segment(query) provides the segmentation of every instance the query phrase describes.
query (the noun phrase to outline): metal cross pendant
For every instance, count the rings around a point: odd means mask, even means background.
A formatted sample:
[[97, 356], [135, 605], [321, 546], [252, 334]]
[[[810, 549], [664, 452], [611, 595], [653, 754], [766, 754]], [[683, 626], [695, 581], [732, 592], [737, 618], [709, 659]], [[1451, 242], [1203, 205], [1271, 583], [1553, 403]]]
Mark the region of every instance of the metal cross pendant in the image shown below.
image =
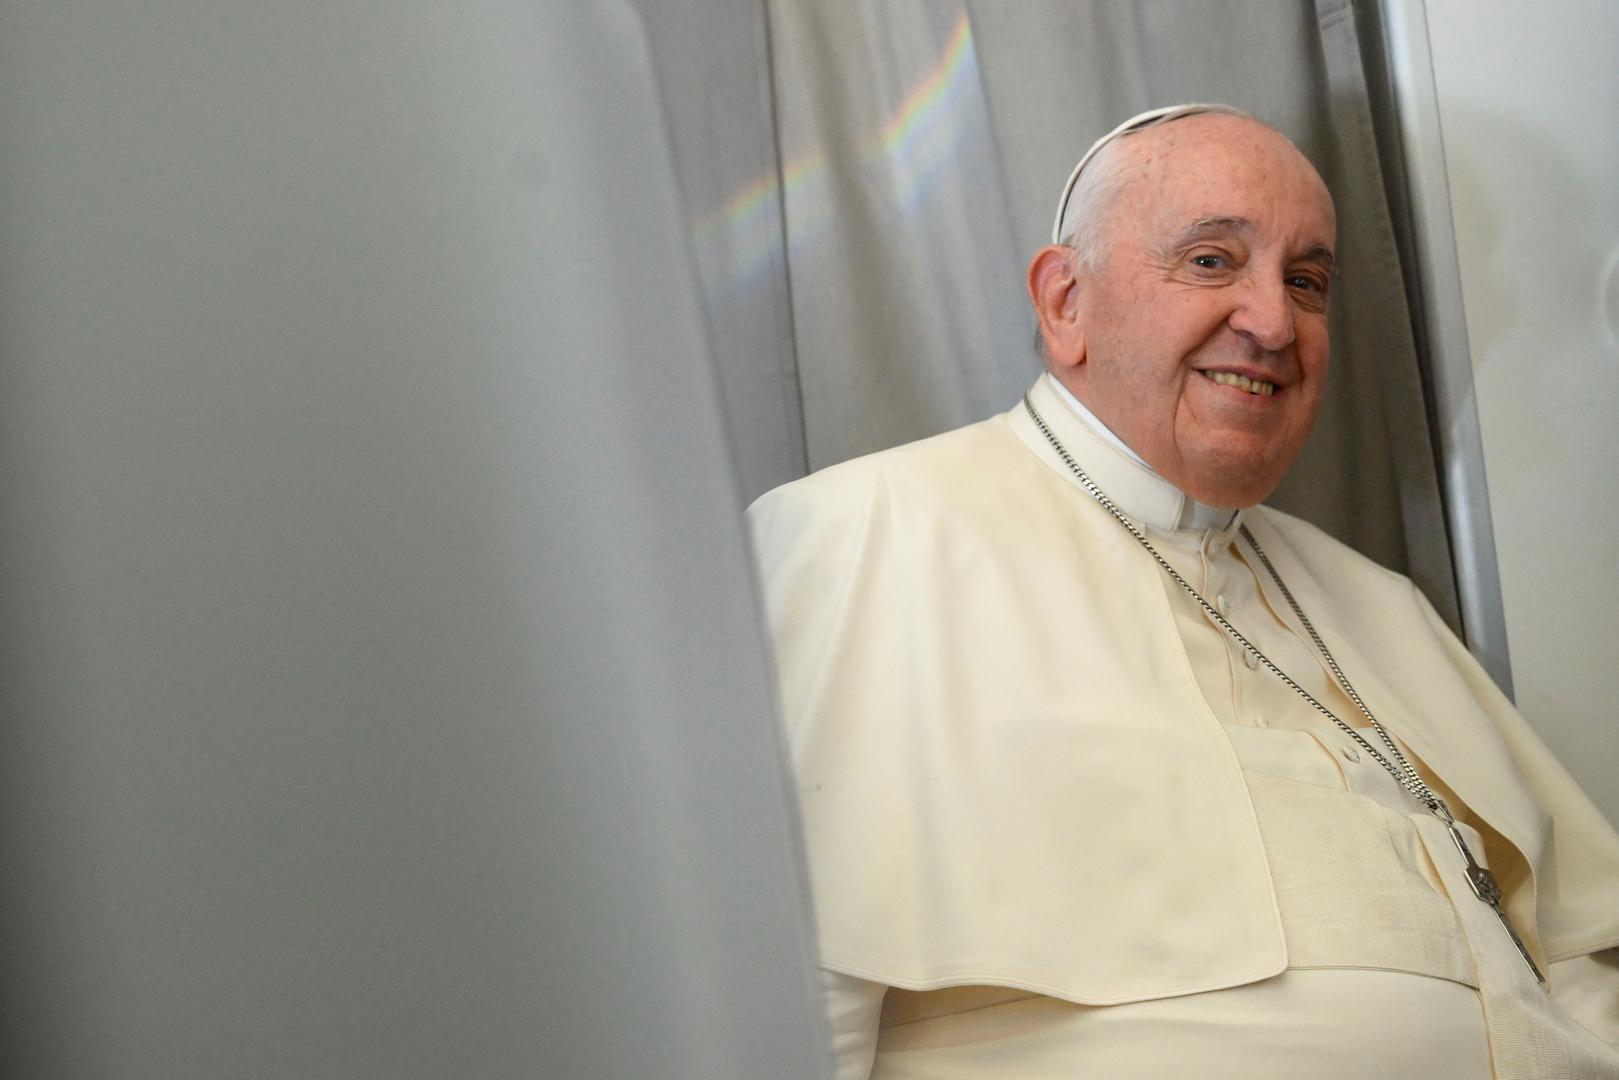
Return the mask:
[[1453, 823], [1447, 823], [1446, 828], [1466, 863], [1465, 872], [1470, 887], [1476, 898], [1492, 907], [1516, 947], [1538, 982], [1543, 984], [1546, 980], [1531, 956], [1525, 944], [1514, 928], [1501, 905], [1502, 891], [1490, 871], [1477, 862], [1459, 831]]

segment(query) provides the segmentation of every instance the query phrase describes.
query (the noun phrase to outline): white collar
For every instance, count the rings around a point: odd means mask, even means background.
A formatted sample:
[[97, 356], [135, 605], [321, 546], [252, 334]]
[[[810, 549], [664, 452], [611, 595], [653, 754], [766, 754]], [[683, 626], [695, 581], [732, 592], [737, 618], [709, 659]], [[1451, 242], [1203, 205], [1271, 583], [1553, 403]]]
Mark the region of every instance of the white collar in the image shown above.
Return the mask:
[[1218, 544], [1228, 543], [1240, 525], [1243, 511], [1208, 506], [1193, 499], [1159, 475], [1050, 373], [1044, 374], [1031, 389], [1031, 398], [1052, 430], [1121, 511], [1160, 532], [1209, 533]]

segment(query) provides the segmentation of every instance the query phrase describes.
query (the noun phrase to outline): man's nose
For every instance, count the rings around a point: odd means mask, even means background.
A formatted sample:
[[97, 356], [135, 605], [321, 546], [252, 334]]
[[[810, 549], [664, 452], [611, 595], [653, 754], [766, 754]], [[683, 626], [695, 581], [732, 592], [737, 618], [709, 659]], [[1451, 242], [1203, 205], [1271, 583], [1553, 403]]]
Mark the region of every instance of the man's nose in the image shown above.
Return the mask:
[[1293, 303], [1285, 284], [1279, 280], [1266, 280], [1254, 275], [1246, 281], [1241, 288], [1237, 306], [1228, 319], [1230, 327], [1266, 351], [1278, 351], [1292, 343], [1296, 335]]

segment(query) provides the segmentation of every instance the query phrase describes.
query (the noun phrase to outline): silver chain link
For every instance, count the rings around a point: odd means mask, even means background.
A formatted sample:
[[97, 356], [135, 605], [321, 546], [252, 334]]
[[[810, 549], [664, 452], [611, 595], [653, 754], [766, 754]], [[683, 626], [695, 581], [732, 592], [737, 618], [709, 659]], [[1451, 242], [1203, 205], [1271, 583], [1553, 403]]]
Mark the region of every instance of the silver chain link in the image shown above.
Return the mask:
[[1263, 550], [1244, 524], [1239, 533], [1248, 542], [1325, 660], [1340, 688], [1361, 711], [1389, 752], [1388, 758], [1351, 725], [1345, 722], [1276, 665], [1229, 622], [1159, 552], [1136, 525], [1101, 490], [1062, 445], [1025, 394], [1023, 402], [1033, 422], [1089, 495], [1141, 544], [1154, 560], [1212, 619], [1246, 651], [1352, 739], [1388, 771], [1401, 786], [1447, 826], [1454, 826], [1454, 817], [1442, 799], [1432, 791], [1349, 682], [1342, 669]]

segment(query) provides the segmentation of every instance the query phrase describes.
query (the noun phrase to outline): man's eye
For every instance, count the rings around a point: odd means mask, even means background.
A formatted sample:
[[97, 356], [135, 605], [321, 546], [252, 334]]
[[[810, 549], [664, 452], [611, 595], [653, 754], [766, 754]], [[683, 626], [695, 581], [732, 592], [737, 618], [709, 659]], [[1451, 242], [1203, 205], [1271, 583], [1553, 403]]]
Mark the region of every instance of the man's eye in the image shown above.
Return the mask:
[[1286, 279], [1286, 284], [1290, 287], [1318, 293], [1325, 293], [1325, 287], [1322, 282], [1312, 276], [1304, 275], [1295, 275]]
[[1193, 256], [1190, 260], [1192, 264], [1204, 269], [1220, 269], [1226, 264], [1226, 260], [1221, 256], [1212, 254], [1200, 254]]

